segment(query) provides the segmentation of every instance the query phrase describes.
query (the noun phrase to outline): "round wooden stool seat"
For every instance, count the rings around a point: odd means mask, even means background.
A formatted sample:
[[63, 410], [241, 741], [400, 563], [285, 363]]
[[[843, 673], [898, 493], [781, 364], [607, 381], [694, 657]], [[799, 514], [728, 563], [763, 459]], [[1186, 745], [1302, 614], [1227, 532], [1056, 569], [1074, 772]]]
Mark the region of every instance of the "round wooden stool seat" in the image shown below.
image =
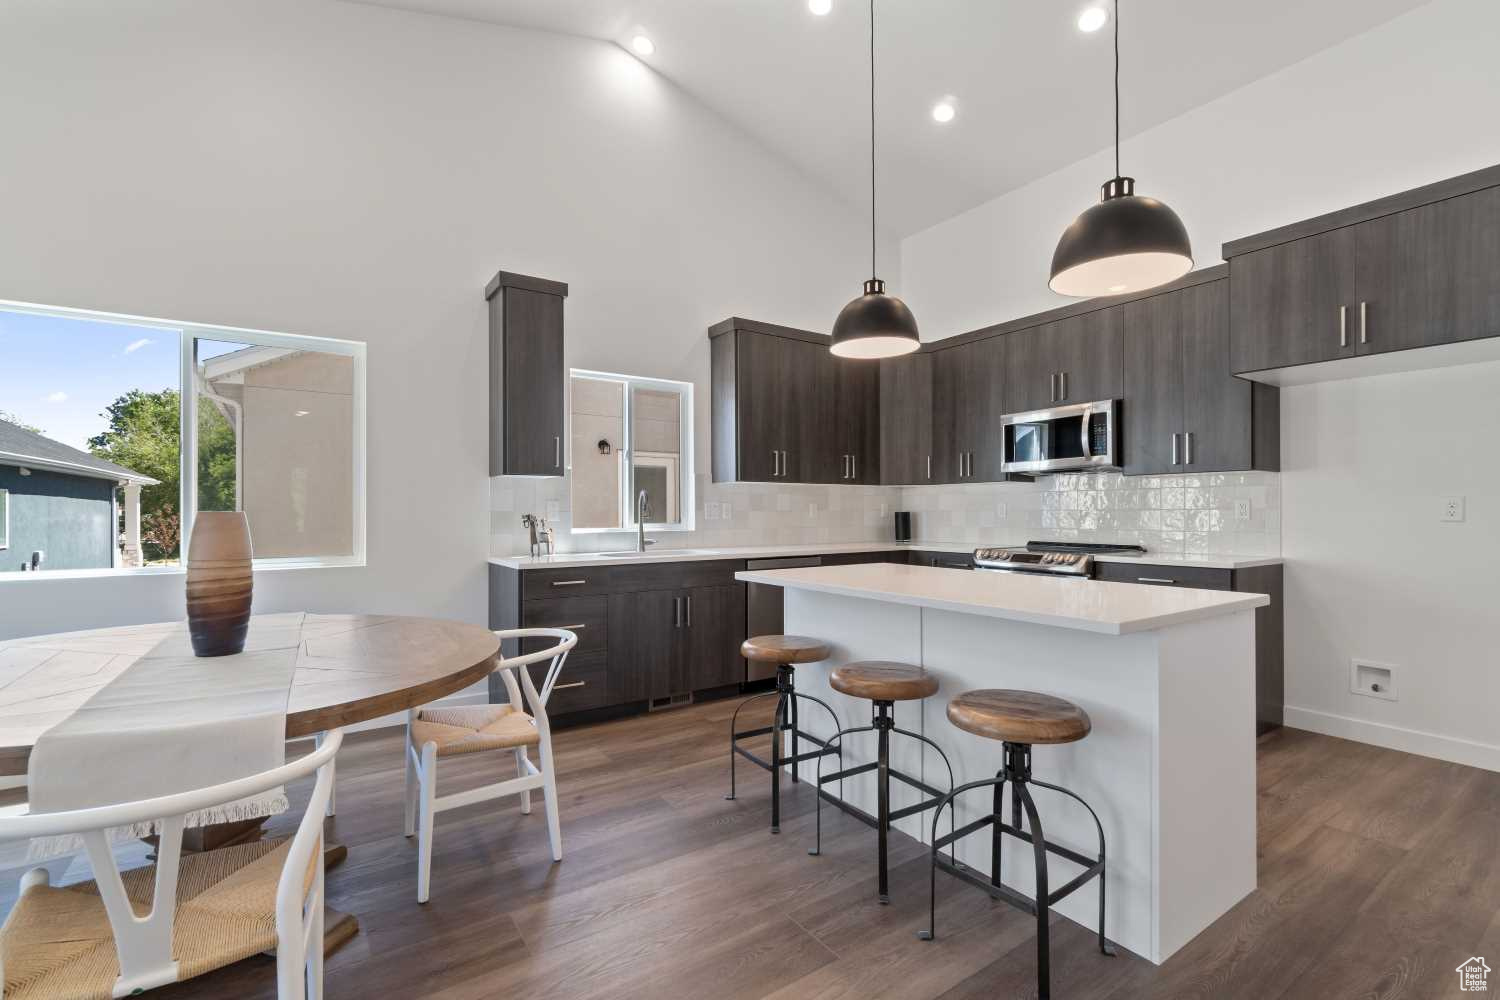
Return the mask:
[[741, 655], [750, 660], [780, 664], [789, 664], [817, 662], [828, 658], [831, 653], [830, 645], [812, 637], [789, 635], [763, 635], [749, 638], [741, 645]]
[[1063, 744], [1083, 739], [1091, 730], [1091, 721], [1086, 712], [1078, 706], [1063, 699], [1035, 692], [998, 689], [983, 689], [964, 692], [950, 701], [947, 710], [948, 719], [957, 727], [981, 737], [1022, 744]]
[[893, 661], [858, 661], [838, 666], [829, 674], [829, 684], [835, 690], [850, 696], [876, 701], [918, 700], [935, 694], [939, 686], [938, 679], [917, 666]]

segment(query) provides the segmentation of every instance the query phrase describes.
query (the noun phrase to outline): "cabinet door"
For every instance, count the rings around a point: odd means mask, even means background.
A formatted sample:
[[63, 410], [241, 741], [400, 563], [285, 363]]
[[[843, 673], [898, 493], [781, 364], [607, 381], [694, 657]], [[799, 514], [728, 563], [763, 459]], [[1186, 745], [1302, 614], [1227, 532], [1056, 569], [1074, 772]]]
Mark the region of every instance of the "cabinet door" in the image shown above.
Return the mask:
[[876, 484], [880, 483], [880, 367], [876, 362], [836, 358], [830, 354], [833, 360], [835, 395], [834, 450], [837, 461], [837, 473], [833, 481], [847, 483]]
[[793, 404], [788, 419], [786, 454], [782, 480], [803, 483], [838, 483], [841, 464], [837, 457], [837, 379], [836, 358], [822, 345], [784, 339], [780, 343], [787, 359], [783, 372], [791, 387]]
[[1352, 227], [1356, 262], [1355, 292], [1351, 297], [1351, 336], [1360, 354], [1379, 353], [1500, 335], [1500, 188], [1490, 188], [1475, 193], [1404, 211]]
[[725, 586], [692, 589], [684, 592], [683, 671], [680, 691], [697, 691], [739, 683], [745, 679], [745, 663], [739, 653], [739, 647], [746, 637], [746, 595], [743, 583]]
[[807, 368], [811, 359], [797, 349], [813, 346], [781, 337], [737, 332], [736, 408], [737, 412], [739, 477], [743, 481], [797, 481], [801, 473], [799, 453], [805, 455], [796, 438], [807, 425], [813, 373]]
[[[1123, 469], [1127, 475], [1163, 474], [1181, 470], [1174, 462], [1172, 436], [1183, 433], [1183, 328], [1182, 303], [1177, 293], [1167, 293], [1123, 305], [1123, 374], [1122, 433]], [[1180, 449], [1175, 461], [1181, 461]]]
[[[1056, 399], [1059, 404], [1088, 402], [1116, 398], [1121, 395], [1121, 336], [1122, 306], [1112, 306], [1062, 320], [1044, 327], [1050, 339], [1043, 351], [1057, 375]], [[1040, 382], [1034, 378], [1032, 384], [1035, 389], [1040, 389]]]
[[[1357, 343], [1356, 318], [1351, 315], [1354, 256], [1352, 228], [1346, 228], [1244, 254], [1230, 259], [1231, 371], [1241, 373], [1355, 356]], [[1341, 337], [1341, 307], [1344, 311], [1344, 332]]]
[[959, 440], [962, 398], [967, 389], [964, 368], [966, 354], [961, 346], [937, 351], [932, 354], [932, 475], [930, 483], [951, 483], [961, 481], [960, 462], [963, 450]]
[[503, 475], [562, 476], [565, 409], [565, 377], [563, 346], [563, 297], [516, 287], [506, 287], [499, 295], [504, 300], [500, 321], [503, 325], [503, 410], [501, 417], [503, 440]]
[[662, 590], [615, 596], [615, 600], [629, 620], [628, 627], [610, 630], [617, 638], [622, 631], [628, 633], [632, 666], [632, 691], [638, 692], [632, 700], [663, 697], [686, 690], [683, 626], [682, 590]]
[[1241, 471], [1256, 467], [1253, 445], [1255, 385], [1230, 374], [1229, 281], [1215, 281], [1163, 296], [1175, 300], [1175, 312], [1182, 336], [1182, 392], [1184, 441], [1181, 456], [1185, 472]]
[[910, 485], [930, 482], [932, 450], [933, 404], [933, 354], [920, 352], [880, 362], [880, 470], [882, 483], [894, 485]]
[[963, 423], [958, 438], [970, 455], [968, 480], [979, 482], [1003, 481], [1003, 438], [1001, 420], [1005, 413], [1005, 380], [1007, 348], [1007, 337], [997, 336], [973, 342], [960, 348], [965, 379], [961, 416]]
[[1049, 323], [1006, 335], [1009, 359], [1004, 378], [1004, 392], [1009, 412], [1018, 413], [1049, 408], [1057, 403], [1056, 374], [1059, 370], [1052, 352], [1052, 345], [1058, 332], [1059, 323]]

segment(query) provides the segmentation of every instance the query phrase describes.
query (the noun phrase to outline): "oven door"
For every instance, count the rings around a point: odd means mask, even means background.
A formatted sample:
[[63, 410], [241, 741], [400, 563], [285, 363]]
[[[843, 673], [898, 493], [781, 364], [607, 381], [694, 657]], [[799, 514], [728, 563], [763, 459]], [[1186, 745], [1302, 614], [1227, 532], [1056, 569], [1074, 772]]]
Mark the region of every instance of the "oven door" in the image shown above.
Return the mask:
[[1118, 437], [1120, 404], [1118, 400], [1106, 400], [1005, 416], [1001, 420], [1004, 452], [1002, 471], [1006, 473], [1042, 473], [1118, 467]]

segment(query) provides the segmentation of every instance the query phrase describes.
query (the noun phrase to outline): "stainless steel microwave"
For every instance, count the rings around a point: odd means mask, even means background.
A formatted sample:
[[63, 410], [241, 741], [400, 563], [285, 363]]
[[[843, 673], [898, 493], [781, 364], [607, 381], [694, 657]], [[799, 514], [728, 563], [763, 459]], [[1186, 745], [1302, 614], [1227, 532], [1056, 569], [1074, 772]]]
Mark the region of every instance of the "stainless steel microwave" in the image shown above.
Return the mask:
[[1120, 466], [1120, 419], [1121, 405], [1119, 400], [1103, 400], [1004, 416], [1002, 422], [1004, 453], [1002, 471], [1006, 473], [1039, 473], [1116, 468]]

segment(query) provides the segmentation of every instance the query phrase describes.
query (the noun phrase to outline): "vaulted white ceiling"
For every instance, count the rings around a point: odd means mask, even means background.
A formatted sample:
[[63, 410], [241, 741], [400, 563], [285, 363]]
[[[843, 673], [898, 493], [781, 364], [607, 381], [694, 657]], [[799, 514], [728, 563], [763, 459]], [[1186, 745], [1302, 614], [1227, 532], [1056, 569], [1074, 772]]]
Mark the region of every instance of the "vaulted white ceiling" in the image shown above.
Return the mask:
[[[1111, 141], [1111, 26], [1088, 35], [1076, 28], [1077, 13], [1094, 0], [877, 0], [878, 161], [882, 228], [904, 237], [1107, 147]], [[625, 44], [641, 30], [658, 46], [645, 62], [853, 204], [868, 203], [868, 0], [834, 0], [831, 15], [813, 16], [805, 0], [365, 0], [379, 5], [583, 36]], [[1421, 5], [1424, 0], [1123, 0], [1121, 18], [1123, 130], [1131, 136]], [[956, 98], [957, 118], [945, 126], [932, 121], [929, 110], [944, 95]]]

